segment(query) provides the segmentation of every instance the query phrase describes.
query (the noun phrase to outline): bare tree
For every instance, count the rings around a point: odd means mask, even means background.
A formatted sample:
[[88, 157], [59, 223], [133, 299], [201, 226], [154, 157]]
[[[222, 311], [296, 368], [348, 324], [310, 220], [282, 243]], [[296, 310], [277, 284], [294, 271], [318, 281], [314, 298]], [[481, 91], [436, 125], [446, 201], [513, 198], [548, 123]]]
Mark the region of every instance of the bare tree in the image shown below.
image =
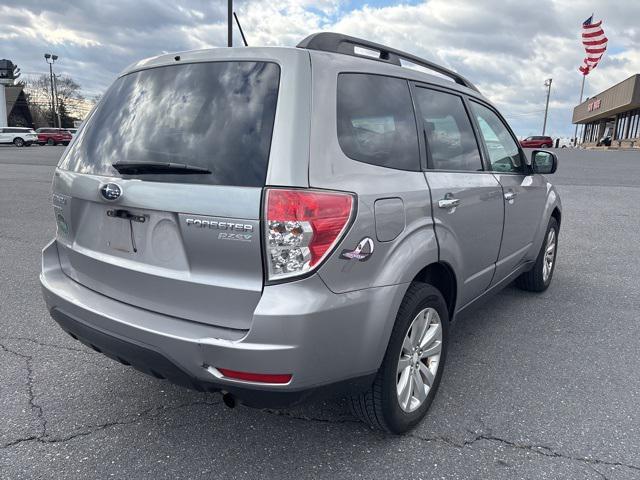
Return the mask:
[[[57, 110], [61, 115], [61, 119], [64, 127], [73, 127], [73, 121], [83, 118], [89, 111], [93, 103], [91, 100], [87, 101], [82, 94], [80, 85], [71, 77], [64, 75], [55, 76], [57, 95]], [[49, 123], [53, 124], [51, 117], [51, 89], [50, 76], [47, 74], [42, 74], [25, 82], [25, 87], [33, 117], [45, 120]]]

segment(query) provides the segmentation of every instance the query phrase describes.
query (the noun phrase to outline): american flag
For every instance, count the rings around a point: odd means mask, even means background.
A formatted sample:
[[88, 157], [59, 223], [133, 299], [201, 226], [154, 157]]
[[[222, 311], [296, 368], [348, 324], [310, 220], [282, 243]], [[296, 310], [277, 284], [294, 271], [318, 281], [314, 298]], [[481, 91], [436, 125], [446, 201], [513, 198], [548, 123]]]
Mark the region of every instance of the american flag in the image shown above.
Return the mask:
[[583, 65], [579, 67], [579, 71], [586, 76], [597, 66], [607, 48], [607, 44], [608, 40], [602, 28], [602, 20], [593, 24], [593, 15], [583, 22], [582, 29], [582, 42], [585, 48], [586, 56], [583, 61]]

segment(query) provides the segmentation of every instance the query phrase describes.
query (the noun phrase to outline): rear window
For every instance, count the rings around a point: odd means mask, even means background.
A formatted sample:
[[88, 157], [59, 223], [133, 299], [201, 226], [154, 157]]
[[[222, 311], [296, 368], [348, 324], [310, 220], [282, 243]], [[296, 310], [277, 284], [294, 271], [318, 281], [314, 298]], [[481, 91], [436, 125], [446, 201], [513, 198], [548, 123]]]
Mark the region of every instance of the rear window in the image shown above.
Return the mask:
[[404, 170], [419, 170], [419, 147], [415, 117], [407, 80], [377, 75], [348, 73], [339, 75], [337, 91], [337, 116], [339, 144], [346, 155], [354, 160], [380, 166]]
[[[265, 62], [243, 62], [233, 61], [174, 65], [149, 69], [129, 74], [120, 78], [112, 85], [60, 164], [60, 168], [88, 174], [104, 175], [153, 181], [242, 186], [263, 186], [265, 181], [279, 85], [280, 68], [277, 64]], [[212, 174], [150, 174], [120, 175], [111, 165], [116, 162], [156, 162], [185, 164], [210, 170]]]

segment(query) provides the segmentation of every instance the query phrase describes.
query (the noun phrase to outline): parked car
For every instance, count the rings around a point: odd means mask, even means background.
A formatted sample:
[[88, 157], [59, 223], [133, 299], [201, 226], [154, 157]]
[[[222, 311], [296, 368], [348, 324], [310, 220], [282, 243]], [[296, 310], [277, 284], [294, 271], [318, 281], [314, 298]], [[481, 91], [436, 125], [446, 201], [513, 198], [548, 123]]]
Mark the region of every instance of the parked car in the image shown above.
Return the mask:
[[30, 128], [16, 127], [4, 127], [0, 129], [0, 143], [5, 144], [13, 144], [18, 147], [28, 146], [37, 141], [38, 138], [34, 130]]
[[69, 144], [72, 139], [72, 135], [65, 129], [57, 128], [40, 128], [36, 130], [38, 138], [38, 143], [42, 145], [56, 145], [61, 144], [65, 146]]
[[610, 134], [606, 134], [598, 140], [596, 146], [611, 146], [612, 138]]
[[[212, 49], [158, 56], [129, 67], [105, 94], [78, 138], [64, 154], [53, 180], [53, 205], [57, 226], [56, 236], [43, 250], [41, 281], [48, 311], [65, 331], [95, 350], [156, 377], [202, 391], [223, 393], [224, 404], [281, 407], [321, 394], [347, 394], [354, 414], [374, 427], [396, 433], [406, 432], [423, 418], [439, 386], [450, 341], [449, 324], [459, 314], [514, 281], [525, 290], [540, 292], [548, 288], [554, 272], [561, 217], [560, 196], [545, 176], [556, 171], [556, 154], [538, 150], [526, 156], [500, 112], [464, 77], [439, 65], [385, 46], [337, 34], [323, 33], [308, 37], [295, 48]], [[437, 72], [438, 76], [401, 66], [401, 59]], [[356, 47], [379, 53], [379, 59], [361, 55]], [[181, 136], [165, 136], [167, 130], [181, 131]]]
[[553, 148], [553, 138], [546, 136], [531, 136], [520, 141], [520, 145], [525, 148]]
[[77, 128], [67, 128], [69, 129], [65, 129], [72, 135], [72, 138], [75, 138], [76, 135], [78, 130]]

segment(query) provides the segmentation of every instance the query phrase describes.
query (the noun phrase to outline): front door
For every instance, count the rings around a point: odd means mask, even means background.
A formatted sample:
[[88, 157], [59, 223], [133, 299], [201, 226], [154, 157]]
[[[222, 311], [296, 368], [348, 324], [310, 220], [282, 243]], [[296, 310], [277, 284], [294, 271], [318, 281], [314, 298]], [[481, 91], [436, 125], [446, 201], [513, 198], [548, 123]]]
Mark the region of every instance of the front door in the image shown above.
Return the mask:
[[484, 141], [491, 169], [503, 188], [505, 218], [503, 236], [493, 284], [505, 278], [524, 262], [530, 250], [540, 224], [540, 216], [543, 211], [547, 193], [547, 182], [543, 176], [532, 174], [524, 162], [523, 154], [510, 130], [494, 110], [482, 104], [471, 101], [470, 106]]
[[498, 181], [491, 172], [484, 169], [475, 135], [463, 99], [453, 92], [417, 86], [414, 90], [415, 98], [427, 146], [428, 167], [425, 174], [431, 192], [432, 208], [441, 261], [451, 264], [460, 275], [458, 283], [458, 304], [461, 308], [485, 291], [490, 285], [499, 251], [503, 224], [503, 212], [502, 189]]

